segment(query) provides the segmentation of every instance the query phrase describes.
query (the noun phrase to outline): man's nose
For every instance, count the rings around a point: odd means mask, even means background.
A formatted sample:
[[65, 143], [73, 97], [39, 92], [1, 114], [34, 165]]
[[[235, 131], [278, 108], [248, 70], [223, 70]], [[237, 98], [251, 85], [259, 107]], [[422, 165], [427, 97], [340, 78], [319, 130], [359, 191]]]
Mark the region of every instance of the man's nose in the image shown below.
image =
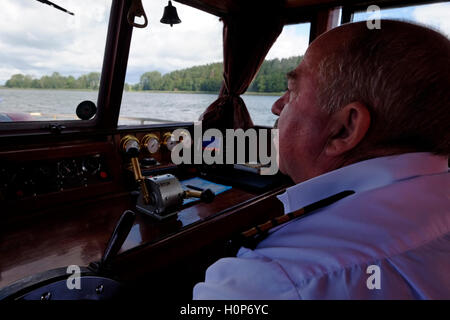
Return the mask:
[[272, 110], [271, 108], [272, 113], [279, 116], [284, 106], [284, 101], [283, 97], [280, 97], [272, 106]]

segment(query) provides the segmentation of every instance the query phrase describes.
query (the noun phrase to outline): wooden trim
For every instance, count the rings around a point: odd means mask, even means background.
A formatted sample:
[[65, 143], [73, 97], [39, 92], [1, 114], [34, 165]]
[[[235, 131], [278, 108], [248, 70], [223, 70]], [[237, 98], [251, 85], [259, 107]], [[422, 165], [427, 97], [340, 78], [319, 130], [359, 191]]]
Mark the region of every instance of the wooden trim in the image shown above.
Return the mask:
[[[222, 18], [226, 13], [227, 15], [227, 10], [222, 10], [213, 6], [207, 4], [203, 1], [195, 0], [173, 0], [180, 3], [200, 10], [217, 16]], [[163, 4], [163, 2], [160, 3]]]
[[350, 23], [353, 19], [354, 10], [349, 6], [344, 6], [343, 8], [342, 6], [341, 23], [341, 24], [348, 23]]
[[2, 209], [0, 220], [3, 223], [26, 219], [32, 215], [40, 215], [47, 209], [54, 208], [66, 203], [76, 203], [85, 199], [98, 197], [110, 193], [119, 193], [125, 191], [121, 183], [122, 173], [119, 163], [119, 158], [112, 141], [99, 142], [91, 141], [87, 142], [73, 143], [69, 145], [64, 144], [52, 146], [40, 147], [36, 147], [25, 149], [19, 149], [0, 152], [0, 160], [11, 163], [15, 163], [23, 165], [31, 164], [37, 161], [57, 161], [65, 159], [79, 158], [97, 154], [102, 155], [105, 163], [109, 178], [103, 181], [97, 181], [85, 187], [81, 186], [73, 187], [63, 191], [54, 191], [24, 198], [15, 200], [6, 200], [2, 201]]
[[327, 31], [336, 27], [339, 25], [340, 6], [335, 8], [321, 10], [317, 12], [314, 19], [311, 23], [310, 32], [310, 43], [319, 36]]
[[[258, 223], [261, 223], [283, 213], [281, 202], [274, 196], [284, 191], [284, 187], [282, 187], [250, 199], [220, 212], [210, 217], [207, 221], [203, 221], [194, 226], [185, 229], [175, 234], [159, 240], [154, 243], [148, 243], [126, 251], [118, 255], [113, 263], [114, 273], [122, 280], [129, 281], [133, 281], [142, 276], [151, 272], [163, 269], [185, 258], [190, 255], [194, 255], [206, 247], [213, 245], [219, 246], [229, 240], [232, 235]], [[221, 251], [218, 255], [224, 255]]]
[[132, 2], [125, 0], [113, 0], [111, 11], [109, 24], [102, 70], [100, 83], [99, 94], [97, 103], [98, 107], [98, 121], [97, 126], [101, 128], [113, 128], [117, 126], [124, 86], [127, 65], [131, 41], [133, 27], [127, 22], [127, 14]]

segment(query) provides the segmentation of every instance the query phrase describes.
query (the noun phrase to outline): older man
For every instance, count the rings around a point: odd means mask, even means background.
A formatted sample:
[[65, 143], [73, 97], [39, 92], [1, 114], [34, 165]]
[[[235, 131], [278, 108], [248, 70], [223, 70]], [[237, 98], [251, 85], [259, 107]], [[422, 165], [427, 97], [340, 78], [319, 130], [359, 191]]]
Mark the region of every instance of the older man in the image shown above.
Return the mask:
[[353, 190], [354, 194], [317, 211], [313, 214], [277, 227], [253, 250], [241, 248], [236, 258], [220, 259], [207, 270], [205, 280], [194, 287], [194, 299], [405, 299], [450, 298], [450, 175], [448, 171], [448, 157], [450, 153], [450, 45], [448, 39], [435, 31], [408, 23], [384, 20], [380, 30], [369, 30], [364, 22], [345, 25], [327, 32], [312, 43], [300, 65], [288, 75], [288, 91], [273, 105], [272, 112], [278, 114], [280, 169], [298, 183], [279, 197], [287, 213], [345, 190]]

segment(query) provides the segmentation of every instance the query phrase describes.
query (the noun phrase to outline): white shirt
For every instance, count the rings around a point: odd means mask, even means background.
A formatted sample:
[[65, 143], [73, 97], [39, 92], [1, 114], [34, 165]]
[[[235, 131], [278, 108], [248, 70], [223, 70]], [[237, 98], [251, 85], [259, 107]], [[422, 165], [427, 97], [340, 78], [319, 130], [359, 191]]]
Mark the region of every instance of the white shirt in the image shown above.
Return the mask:
[[290, 212], [344, 190], [355, 190], [355, 194], [347, 197], [304, 218], [295, 220], [273, 229], [270, 235], [253, 250], [241, 247], [236, 258], [222, 258], [207, 269], [205, 281], [196, 285], [193, 294], [194, 299], [450, 299], [450, 175], [448, 169], [448, 158], [425, 153], [409, 153], [400, 155], [376, 158], [360, 162], [332, 171], [289, 188], [278, 198], [283, 202], [286, 213]]

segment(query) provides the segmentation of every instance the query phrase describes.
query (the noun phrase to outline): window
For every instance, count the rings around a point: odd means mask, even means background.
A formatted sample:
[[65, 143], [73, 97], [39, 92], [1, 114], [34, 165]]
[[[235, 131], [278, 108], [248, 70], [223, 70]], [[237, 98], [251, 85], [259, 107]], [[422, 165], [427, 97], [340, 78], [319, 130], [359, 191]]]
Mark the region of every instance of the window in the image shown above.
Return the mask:
[[[444, 34], [448, 37], [450, 37], [450, 22], [449, 18], [450, 14], [450, 3], [439, 3], [424, 5], [413, 6], [390, 9], [381, 9], [381, 19], [394, 19], [418, 23], [432, 28]], [[373, 16], [373, 13], [361, 12], [356, 12], [353, 17], [354, 22], [367, 20], [369, 17]]]
[[286, 73], [297, 67], [309, 44], [310, 23], [303, 24], [291, 25], [284, 26], [283, 30], [279, 37], [270, 50], [264, 62], [252, 83], [243, 97], [253, 121], [257, 125], [273, 126], [274, 122], [279, 117], [271, 113], [271, 108], [274, 102], [283, 94], [287, 87], [287, 82]]
[[143, 3], [149, 22], [148, 26], [143, 29], [134, 29], [133, 33], [127, 70], [125, 90], [122, 100], [119, 121], [119, 125], [135, 124], [146, 119], [144, 123], [176, 121], [181, 122], [196, 121], [209, 104], [213, 102], [216, 98], [222, 82], [222, 24], [218, 17], [176, 2], [173, 3], [182, 22], [172, 26], [160, 23], [166, 2], [148, 1]]
[[[182, 23], [173, 27], [159, 23], [166, 3], [157, 2], [142, 2], [150, 23], [145, 29], [134, 29], [127, 70], [125, 91], [122, 99], [119, 125], [165, 122], [171, 121], [188, 122], [196, 121], [206, 108], [216, 100], [221, 86], [223, 69], [222, 30], [223, 26], [218, 17], [178, 3], [174, 3]], [[276, 118], [270, 111], [273, 103], [286, 88], [286, 79], [285, 74], [297, 65], [299, 55], [303, 55], [309, 43], [309, 24], [286, 26], [266, 58], [273, 61], [266, 62], [243, 98], [255, 124], [272, 126]]]
[[0, 122], [20, 121], [71, 120], [78, 119], [75, 112], [77, 105], [84, 100], [91, 100], [96, 104], [110, 10], [111, 0], [62, 0], [53, 2], [75, 14], [72, 15], [37, 1], [27, 0], [3, 0], [0, 12]]

